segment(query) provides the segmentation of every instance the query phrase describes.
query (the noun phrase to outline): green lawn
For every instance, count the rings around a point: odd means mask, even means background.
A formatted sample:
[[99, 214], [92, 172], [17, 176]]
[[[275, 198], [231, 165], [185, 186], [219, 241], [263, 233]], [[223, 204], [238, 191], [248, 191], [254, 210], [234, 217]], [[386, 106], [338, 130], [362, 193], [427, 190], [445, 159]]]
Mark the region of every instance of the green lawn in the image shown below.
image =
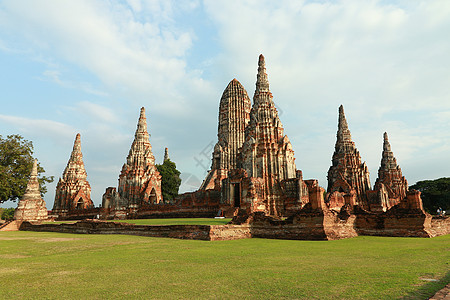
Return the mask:
[[[222, 225], [226, 224], [231, 221], [231, 218], [220, 219], [210, 218], [175, 218], [171, 219], [140, 219], [118, 220], [107, 220], [113, 222], [123, 222], [135, 224], [140, 225]], [[55, 222], [43, 222], [50, 224], [55, 223], [53, 224], [64, 223], [74, 223], [78, 221], [57, 221]]]
[[[450, 235], [430, 239], [408, 238], [361, 237], [336, 241], [300, 241], [253, 239], [214, 242], [119, 235], [89, 235], [29, 232], [0, 232], [0, 299], [40, 299], [44, 298], [63, 299], [137, 299], [178, 299], [182, 298], [211, 299], [288, 299], [295, 298], [318, 299], [353, 299], [357, 298], [380, 299], [394, 299], [404, 297], [423, 299], [440, 289], [450, 280]], [[420, 278], [441, 279], [437, 282], [427, 282]]]

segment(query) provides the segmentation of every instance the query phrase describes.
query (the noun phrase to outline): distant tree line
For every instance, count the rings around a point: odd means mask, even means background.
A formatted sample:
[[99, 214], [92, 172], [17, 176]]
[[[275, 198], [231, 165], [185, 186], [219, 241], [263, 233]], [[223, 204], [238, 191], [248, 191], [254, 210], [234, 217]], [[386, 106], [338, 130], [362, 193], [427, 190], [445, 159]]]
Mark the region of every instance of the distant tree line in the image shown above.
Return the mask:
[[424, 208], [428, 213], [436, 214], [438, 208], [441, 208], [449, 213], [450, 213], [450, 178], [445, 177], [434, 180], [428, 180], [420, 181], [413, 185], [408, 188], [415, 189], [421, 191], [421, 196], [423, 203]]

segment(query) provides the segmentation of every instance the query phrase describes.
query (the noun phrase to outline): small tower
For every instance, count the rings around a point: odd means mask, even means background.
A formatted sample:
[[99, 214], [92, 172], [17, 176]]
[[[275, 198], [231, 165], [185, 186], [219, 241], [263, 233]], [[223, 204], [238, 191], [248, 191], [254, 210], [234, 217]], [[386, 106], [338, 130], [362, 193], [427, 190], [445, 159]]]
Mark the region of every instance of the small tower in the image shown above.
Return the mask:
[[355, 190], [356, 194], [356, 200], [359, 204], [364, 205], [366, 201], [366, 191], [370, 191], [370, 179], [368, 169], [365, 163], [361, 163], [361, 157], [352, 139], [345, 116], [344, 109], [342, 105], [339, 107], [338, 130], [336, 136], [337, 138], [332, 159], [332, 165], [329, 169], [328, 174], [328, 185], [327, 192], [331, 194], [335, 192], [346, 194], [349, 194], [351, 190]]
[[378, 171], [378, 177], [376, 181], [374, 189], [376, 190], [381, 189], [383, 185], [388, 195], [389, 203], [387, 203], [389, 207], [399, 203], [400, 201], [406, 197], [408, 190], [408, 185], [407, 181], [403, 175], [400, 166], [398, 165], [393, 153], [391, 150], [391, 146], [388, 139], [388, 134], [385, 132], [383, 136], [384, 139], [381, 163], [380, 167]]
[[81, 149], [81, 136], [79, 132], [75, 139], [73, 149], [70, 157], [62, 176], [59, 180], [56, 188], [55, 199], [52, 213], [63, 215], [70, 211], [93, 208], [94, 206], [90, 196], [91, 190], [90, 184], [87, 180], [87, 175], [84, 164]]
[[164, 154], [164, 158], [163, 162], [168, 161], [166, 160], [170, 160], [170, 158], [168, 152], [168, 148], [166, 146]]
[[19, 202], [14, 214], [14, 218], [17, 220], [26, 221], [40, 221], [48, 219], [48, 215], [45, 201], [41, 197], [39, 184], [37, 176], [38, 176], [37, 167], [37, 161], [35, 158], [32, 169], [25, 193]]
[[134, 140], [131, 146], [126, 162], [123, 166], [119, 177], [118, 194], [120, 199], [132, 210], [136, 210], [141, 206], [145, 204], [156, 204], [162, 201], [161, 184], [161, 176], [155, 165], [155, 159], [152, 151], [152, 147], [149, 140], [149, 134], [147, 130], [147, 125], [144, 106], [141, 109]]

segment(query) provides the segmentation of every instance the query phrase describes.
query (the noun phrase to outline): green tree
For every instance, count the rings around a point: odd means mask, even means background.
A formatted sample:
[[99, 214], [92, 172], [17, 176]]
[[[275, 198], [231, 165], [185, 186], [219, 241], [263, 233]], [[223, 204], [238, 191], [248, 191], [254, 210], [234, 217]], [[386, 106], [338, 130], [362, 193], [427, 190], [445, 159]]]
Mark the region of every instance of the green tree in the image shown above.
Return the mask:
[[[21, 135], [8, 135], [4, 140], [0, 134], [0, 203], [8, 201], [16, 201], [21, 198], [25, 192], [28, 180], [30, 175], [34, 160], [32, 156], [33, 152], [33, 145], [31, 141], [27, 141]], [[46, 172], [38, 163], [38, 178], [40, 185], [41, 194], [44, 195], [47, 190], [45, 184], [53, 182], [53, 176], [39, 176], [40, 174]]]
[[1, 212], [1, 219], [4, 220], [12, 220], [14, 218], [14, 214], [15, 210], [14, 208], [3, 208]]
[[161, 184], [163, 199], [165, 203], [171, 203], [176, 196], [178, 195], [179, 187], [181, 183], [180, 174], [181, 174], [176, 168], [176, 164], [169, 159], [167, 159], [161, 165], [157, 164], [156, 166], [162, 177], [162, 182]]
[[428, 180], [420, 181], [410, 187], [410, 189], [415, 189], [420, 191], [423, 204], [425, 210], [430, 213], [435, 214], [438, 208], [440, 207], [444, 210], [449, 211], [450, 209], [450, 178], [444, 178], [446, 177], [433, 180]]

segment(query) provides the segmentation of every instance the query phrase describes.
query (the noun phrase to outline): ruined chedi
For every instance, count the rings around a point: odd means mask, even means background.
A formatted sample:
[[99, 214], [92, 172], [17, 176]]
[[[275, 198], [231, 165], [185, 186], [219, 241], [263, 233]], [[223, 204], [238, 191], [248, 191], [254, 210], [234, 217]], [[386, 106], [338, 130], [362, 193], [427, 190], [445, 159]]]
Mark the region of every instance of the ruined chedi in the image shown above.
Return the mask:
[[134, 140], [131, 146], [126, 162], [123, 166], [119, 177], [118, 194], [127, 204], [128, 208], [132, 209], [137, 209], [144, 204], [156, 204], [162, 202], [161, 183], [161, 177], [155, 165], [155, 158], [152, 152], [152, 147], [149, 140], [149, 134], [147, 130], [147, 124], [144, 106], [140, 111], [140, 115]]
[[332, 157], [332, 165], [329, 169], [328, 174], [328, 186], [327, 191], [330, 195], [335, 192], [344, 194], [348, 194], [352, 192], [352, 189], [356, 194], [356, 202], [364, 207], [366, 203], [366, 192], [371, 189], [368, 169], [366, 163], [361, 163], [361, 157], [352, 139], [345, 116], [342, 104], [339, 108], [339, 113], [337, 137], [334, 153]]
[[164, 162], [168, 160], [170, 160], [170, 158], [168, 152], [168, 148], [166, 147], [165, 149], [163, 161]]
[[40, 221], [48, 219], [48, 215], [45, 201], [41, 197], [39, 184], [37, 176], [38, 176], [37, 167], [37, 161], [35, 158], [33, 165], [29, 181], [28, 182], [25, 193], [19, 202], [14, 214], [14, 219], [22, 221]]
[[79, 132], [76, 136], [72, 152], [66, 167], [62, 175], [57, 184], [54, 204], [52, 212], [56, 214], [64, 215], [69, 211], [94, 208], [94, 205], [91, 199], [91, 188], [89, 183], [87, 180], [87, 173], [84, 166], [83, 157], [81, 150], [81, 136]]
[[288, 138], [284, 133], [284, 130], [278, 115], [277, 110], [273, 101], [273, 96], [270, 91], [268, 77], [266, 72], [264, 55], [259, 56], [256, 87], [253, 99], [253, 105], [250, 114], [250, 121], [245, 130], [245, 141], [241, 150], [242, 160], [242, 168], [245, 169], [249, 177], [253, 177], [262, 178], [264, 182], [263, 198], [266, 203], [266, 207], [268, 215], [279, 215], [282, 209], [280, 181], [297, 177], [293, 148]]
[[245, 137], [245, 129], [248, 124], [250, 119], [251, 101], [245, 89], [238, 80], [233, 79], [228, 85], [224, 91], [220, 100], [218, 123], [218, 141], [214, 148], [211, 169], [208, 173], [206, 178], [201, 185], [200, 190], [215, 189], [217, 190], [221, 188], [222, 180], [226, 178], [230, 170], [237, 168], [238, 150], [242, 147]]
[[408, 184], [406, 178], [402, 174], [401, 168], [397, 163], [396, 159], [391, 149], [391, 146], [389, 142], [387, 133], [385, 131], [384, 136], [384, 140], [381, 163], [380, 167], [378, 171], [378, 177], [375, 184], [374, 190], [380, 190], [385, 189], [388, 196], [389, 201], [386, 208], [390, 208], [392, 206], [397, 204], [406, 197], [408, 190]]

